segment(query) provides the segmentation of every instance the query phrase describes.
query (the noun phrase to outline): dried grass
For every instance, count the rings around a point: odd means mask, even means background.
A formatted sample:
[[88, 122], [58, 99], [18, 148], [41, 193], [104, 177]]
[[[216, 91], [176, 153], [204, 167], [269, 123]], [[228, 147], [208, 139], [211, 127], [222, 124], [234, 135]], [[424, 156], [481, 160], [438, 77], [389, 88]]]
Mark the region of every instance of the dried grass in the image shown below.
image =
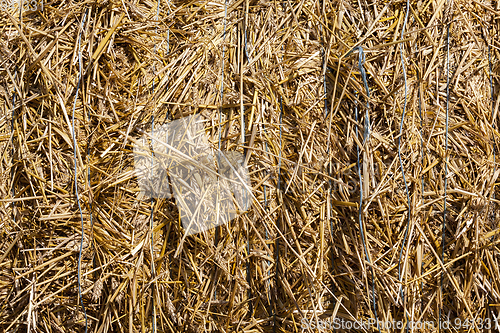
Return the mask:
[[[0, 14], [0, 153], [0, 219], [0, 326], [3, 331], [82, 332], [85, 324], [77, 287], [77, 262], [81, 237], [79, 209], [75, 198], [73, 169], [76, 162], [85, 233], [82, 257], [82, 291], [90, 332], [150, 332], [154, 314], [158, 332], [243, 332], [300, 332], [302, 318], [338, 318], [364, 320], [374, 317], [372, 300], [375, 295], [379, 320], [438, 321], [439, 313], [452, 319], [496, 318], [500, 301], [496, 184], [500, 170], [494, 158], [498, 104], [498, 19], [500, 4], [492, 1], [413, 1], [404, 39], [408, 86], [408, 102], [400, 146], [411, 197], [410, 226], [402, 257], [402, 283], [397, 272], [409, 211], [397, 153], [404, 94], [399, 44], [406, 2], [328, 1], [228, 1], [226, 34], [224, 39], [224, 3], [220, 1], [161, 1], [160, 19], [156, 21], [156, 1], [87, 1], [46, 2], [43, 11], [23, 15], [22, 21], [3, 10]], [[185, 238], [174, 199], [154, 200], [154, 229], [149, 228], [150, 200], [140, 200], [133, 160], [133, 140], [150, 128], [153, 115], [156, 123], [197, 113], [206, 118], [211, 145], [218, 146], [219, 108], [222, 112], [222, 148], [246, 153], [255, 199], [249, 211], [221, 228]], [[358, 66], [357, 44], [364, 47], [370, 97], [371, 140], [361, 150], [364, 192], [363, 221], [371, 265], [365, 258], [358, 218], [359, 186], [355, 149], [364, 139], [355, 137], [354, 104], [364, 115], [366, 98]], [[77, 161], [73, 157], [71, 116], [78, 80], [78, 37], [85, 10], [89, 10], [81, 33], [83, 69], [82, 86], [76, 104]], [[449, 147], [445, 156], [446, 64], [446, 25], [451, 22]], [[441, 240], [445, 175], [447, 179], [447, 217], [443, 264]], [[494, 107], [490, 99], [488, 43], [492, 50]], [[327, 78], [327, 117], [324, 108], [323, 73]], [[376, 275], [373, 296], [370, 266]], [[219, 92], [224, 71], [224, 97]], [[244, 26], [248, 40], [245, 54]], [[240, 125], [243, 110], [246, 126]], [[449, 175], [444, 174], [446, 157]]]

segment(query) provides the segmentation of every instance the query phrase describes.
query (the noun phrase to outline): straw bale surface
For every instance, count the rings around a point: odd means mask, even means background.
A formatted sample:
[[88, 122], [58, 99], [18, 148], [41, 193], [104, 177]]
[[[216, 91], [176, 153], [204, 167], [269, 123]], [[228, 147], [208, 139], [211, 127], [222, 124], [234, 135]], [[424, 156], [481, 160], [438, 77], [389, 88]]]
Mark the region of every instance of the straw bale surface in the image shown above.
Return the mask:
[[[498, 315], [500, 299], [498, 240], [498, 103], [498, 32], [499, 2], [485, 0], [411, 1], [406, 24], [406, 1], [326, 0], [280, 1], [251, 0], [177, 1], [49, 1], [44, 2], [43, 11], [18, 13], [4, 9], [0, 10], [0, 330], [10, 332], [83, 332], [86, 324], [89, 332], [300, 332], [305, 323], [327, 319], [432, 322], [436, 327], [440, 315], [451, 320], [494, 320]], [[225, 225], [186, 237], [174, 197], [152, 199], [142, 197], [134, 166], [134, 142], [155, 125], [194, 114], [202, 115], [209, 144], [224, 151], [238, 151], [247, 163], [254, 197], [250, 209]], [[358, 45], [364, 49], [365, 61], [360, 71]], [[360, 189], [364, 193], [359, 221]], [[366, 71], [367, 96], [362, 69]]]

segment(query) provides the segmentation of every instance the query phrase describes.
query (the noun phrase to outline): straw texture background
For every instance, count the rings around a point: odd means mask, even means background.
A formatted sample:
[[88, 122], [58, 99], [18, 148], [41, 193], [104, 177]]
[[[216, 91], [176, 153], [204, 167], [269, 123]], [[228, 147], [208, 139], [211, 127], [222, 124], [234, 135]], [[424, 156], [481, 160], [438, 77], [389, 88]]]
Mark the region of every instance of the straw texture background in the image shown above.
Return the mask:
[[[498, 143], [498, 21], [500, 6], [496, 1], [434, 0], [410, 1], [408, 20], [401, 37], [407, 7], [405, 1], [267, 1], [261, 0], [167, 1], [156, 2], [147, 0], [107, 1], [46, 1], [42, 12], [20, 14], [1, 9], [0, 18], [0, 330], [11, 332], [82, 332], [85, 328], [84, 303], [88, 332], [254, 332], [299, 332], [302, 319], [438, 321], [439, 316], [462, 320], [497, 318], [500, 302], [500, 272], [498, 266]], [[221, 132], [221, 150], [236, 150], [245, 154], [255, 197], [251, 209], [221, 228], [185, 237], [174, 199], [140, 199], [132, 152], [134, 139], [151, 129], [151, 122], [160, 123], [196, 113], [203, 115], [211, 145], [217, 149]], [[369, 99], [365, 91], [355, 46], [363, 46]], [[400, 50], [401, 45], [407, 77], [406, 111], [399, 137], [406, 93]], [[82, 301], [78, 290], [78, 259], [82, 236], [81, 279]], [[368, 140], [363, 137], [367, 104], [371, 126]], [[398, 139], [410, 200], [409, 204], [398, 156]], [[362, 224], [358, 218], [360, 183], [363, 187]], [[448, 145], [445, 149], [447, 96], [449, 100]], [[446, 197], [445, 240], [442, 244], [444, 201]], [[361, 181], [358, 176], [357, 146], [360, 152]], [[81, 213], [75, 192], [75, 166]], [[76, 143], [72, 145], [73, 111]], [[356, 106], [361, 118], [354, 119]]]

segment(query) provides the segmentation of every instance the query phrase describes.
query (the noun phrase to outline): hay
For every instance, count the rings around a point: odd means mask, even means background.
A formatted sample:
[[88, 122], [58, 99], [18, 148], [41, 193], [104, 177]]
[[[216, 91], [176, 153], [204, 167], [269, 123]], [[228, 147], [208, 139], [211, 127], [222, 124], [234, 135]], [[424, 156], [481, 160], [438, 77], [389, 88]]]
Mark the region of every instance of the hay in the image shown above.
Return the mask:
[[[312, 320], [327, 319], [430, 322], [436, 328], [440, 316], [452, 323], [496, 319], [500, 302], [497, 229], [498, 133], [496, 122], [498, 111], [498, 19], [500, 4], [490, 1], [412, 1], [405, 33], [401, 36], [406, 10], [406, 2], [327, 1], [265, 1], [253, 0], [221, 1], [161, 1], [158, 21], [156, 1], [87, 1], [45, 2], [42, 11], [24, 13], [20, 23], [18, 13], [2, 9], [0, 16], [1, 173], [0, 294], [0, 326], [3, 331], [82, 332], [85, 326], [84, 303], [89, 332], [167, 331], [172, 332], [297, 332]], [[245, 154], [255, 198], [250, 209], [226, 225], [186, 237], [174, 199], [143, 200], [134, 170], [133, 141], [157, 124], [199, 113], [204, 117], [210, 144], [223, 149]], [[404, 107], [404, 80], [399, 46], [403, 45], [407, 79], [407, 102], [401, 137], [398, 133]], [[363, 46], [369, 98], [365, 91], [355, 46]], [[410, 200], [409, 206], [398, 158], [398, 138]], [[363, 138], [367, 102], [371, 126], [369, 140]], [[360, 183], [363, 191], [362, 224], [358, 219]], [[449, 101], [448, 145], [445, 149], [447, 97]], [[78, 262], [81, 242], [81, 295], [79, 299]], [[82, 213], [75, 194], [75, 168]], [[76, 151], [72, 142], [74, 102]], [[445, 197], [446, 209], [445, 238], [442, 234]], [[361, 183], [358, 177], [357, 148], [360, 155]], [[449, 58], [447, 54], [447, 25], [450, 29]], [[151, 201], [153, 205], [153, 223], [150, 227]], [[493, 85], [490, 89], [490, 53]], [[83, 75], [77, 95], [80, 67]], [[359, 331], [377, 331], [373, 325]], [[356, 123], [354, 107], [361, 116]]]

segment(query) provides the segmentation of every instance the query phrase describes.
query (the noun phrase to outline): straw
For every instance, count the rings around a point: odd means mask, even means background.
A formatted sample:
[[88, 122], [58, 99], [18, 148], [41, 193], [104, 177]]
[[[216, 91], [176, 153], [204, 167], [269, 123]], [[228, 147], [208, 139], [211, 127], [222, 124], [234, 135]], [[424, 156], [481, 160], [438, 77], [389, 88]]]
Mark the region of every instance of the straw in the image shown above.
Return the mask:
[[[439, 323], [476, 323], [476, 327], [452, 327], [459, 331], [493, 331], [500, 301], [498, 182], [498, 91], [498, 4], [481, 0], [404, 2], [320, 1], [191, 0], [187, 1], [46, 2], [34, 11], [0, 8], [0, 331], [21, 332], [315, 332], [319, 322], [374, 323], [357, 331], [410, 332], [412, 323], [434, 323], [421, 331], [437, 331]], [[249, 174], [252, 204], [247, 211], [226, 212], [223, 204], [213, 208], [212, 216], [236, 216], [231, 222], [192, 235], [182, 226], [186, 198], [179, 196], [151, 197], [142, 193], [133, 148], [156, 127], [193, 115], [200, 117], [208, 151], [240, 154]], [[194, 168], [185, 184], [205, 184], [216, 172], [205, 173], [203, 161], [193, 160]], [[147, 151], [147, 169], [151, 155], [160, 160], [160, 153]], [[395, 321], [403, 326], [389, 329], [385, 323]]]

